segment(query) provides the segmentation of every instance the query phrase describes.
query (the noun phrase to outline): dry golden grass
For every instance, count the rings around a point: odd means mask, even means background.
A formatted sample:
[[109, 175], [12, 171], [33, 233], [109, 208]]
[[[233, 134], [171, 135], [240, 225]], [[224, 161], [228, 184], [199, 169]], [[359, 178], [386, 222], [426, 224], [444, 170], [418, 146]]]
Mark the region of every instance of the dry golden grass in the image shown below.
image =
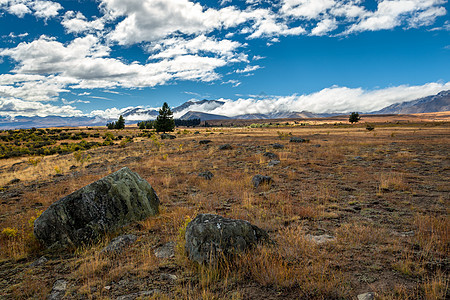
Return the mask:
[[[0, 272], [8, 279], [0, 284], [7, 298], [45, 298], [56, 278], [67, 278], [71, 283], [68, 293], [76, 298], [107, 299], [138, 291], [159, 289], [150, 299], [299, 299], [352, 299], [361, 291], [376, 291], [379, 299], [444, 299], [448, 293], [449, 276], [446, 272], [445, 260], [449, 255], [449, 229], [448, 206], [449, 202], [448, 149], [450, 142], [448, 123], [430, 127], [425, 124], [375, 124], [375, 130], [369, 133], [362, 124], [353, 126], [328, 125], [269, 128], [200, 128], [200, 134], [180, 132], [175, 140], [137, 138], [123, 148], [116, 146], [99, 148], [86, 151], [90, 158], [82, 164], [73, 154], [32, 158], [16, 158], [1, 161], [0, 248]], [[152, 184], [161, 201], [160, 214], [129, 226], [122, 231], [138, 234], [139, 240], [117, 257], [104, 256], [98, 253], [112, 236], [100, 243], [74, 253], [47, 254], [31, 237], [32, 227], [28, 224], [37, 214], [62, 197], [124, 166], [128, 166]], [[215, 213], [229, 217], [247, 220], [268, 231], [275, 245], [262, 245], [233, 259], [223, 260], [219, 265], [199, 266], [188, 261], [184, 253], [183, 227], [199, 213]], [[177, 241], [176, 258], [162, 260], [154, 257], [154, 249], [169, 241]], [[257, 174], [273, 176], [273, 185], [254, 188], [250, 179]], [[268, 160], [261, 155], [267, 151], [278, 154], [282, 163], [274, 167], [267, 167]], [[295, 144], [280, 138], [277, 132], [309, 139], [311, 143]], [[313, 242], [309, 235], [331, 234], [336, 239], [319, 245]], [[43, 255], [47, 255], [51, 262], [35, 268], [23, 267]], [[198, 177], [198, 173], [208, 170], [215, 174], [211, 181]], [[178, 279], [172, 282], [159, 278], [162, 273], [176, 274]], [[227, 143], [232, 144], [233, 150], [219, 151], [218, 146]], [[212, 143], [207, 146], [197, 144], [200, 139], [211, 139]], [[284, 149], [274, 149], [269, 145], [277, 142], [285, 145]], [[16, 184], [8, 184], [14, 177], [22, 180]], [[57, 167], [63, 177], [54, 177]], [[99, 163], [97, 167], [85, 168], [91, 163]], [[38, 284], [40, 277], [44, 283], [41, 289]], [[132, 135], [137, 133], [130, 129], [126, 134]], [[120, 281], [127, 282], [127, 287], [120, 285]], [[398, 233], [412, 231], [412, 235]]]
[[422, 215], [416, 215], [414, 222], [417, 228], [417, 232], [415, 236], [415, 242], [421, 247], [422, 253], [425, 257], [430, 256], [437, 253], [443, 257], [450, 257], [450, 218], [448, 215], [439, 217]]

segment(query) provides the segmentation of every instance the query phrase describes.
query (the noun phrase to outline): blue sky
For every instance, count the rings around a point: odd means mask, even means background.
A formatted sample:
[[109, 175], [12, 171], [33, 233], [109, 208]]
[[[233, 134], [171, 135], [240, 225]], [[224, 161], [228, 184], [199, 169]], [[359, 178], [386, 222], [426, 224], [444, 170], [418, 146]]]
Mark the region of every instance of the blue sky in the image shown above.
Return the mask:
[[450, 28], [448, 0], [385, 0], [373, 1], [351, 0], [280, 0], [276, 1], [254, 0], [193, 1], [185, 0], [72, 0], [58, 1], [36, 0], [0, 0], [0, 116], [45, 116], [50, 115], [115, 117], [128, 107], [159, 107], [165, 101], [174, 107], [188, 100], [221, 99], [228, 104], [215, 111], [199, 106], [197, 110], [233, 116], [244, 113], [264, 113], [278, 111], [303, 111], [322, 112], [374, 111], [391, 104], [430, 95], [450, 88]]

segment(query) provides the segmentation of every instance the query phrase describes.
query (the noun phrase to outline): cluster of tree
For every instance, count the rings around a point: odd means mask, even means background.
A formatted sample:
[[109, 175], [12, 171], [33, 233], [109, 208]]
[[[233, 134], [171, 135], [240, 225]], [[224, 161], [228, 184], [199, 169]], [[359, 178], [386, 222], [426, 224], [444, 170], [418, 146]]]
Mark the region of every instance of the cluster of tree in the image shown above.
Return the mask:
[[195, 119], [185, 120], [179, 119], [175, 119], [174, 121], [176, 126], [180, 126], [193, 127], [200, 125], [201, 121], [201, 119], [197, 118]]
[[154, 125], [155, 121], [149, 120], [150, 121], [146, 121], [138, 122], [137, 124], [139, 129], [153, 129], [154, 127]]
[[125, 127], [125, 121], [122, 115], [120, 115], [117, 121], [113, 122], [107, 123], [107, 125], [106, 125], [108, 129], [124, 129]]
[[[187, 120], [177, 119], [173, 119], [175, 126], [179, 126], [194, 127], [200, 125], [201, 121], [200, 119], [193, 119]], [[139, 122], [137, 124], [139, 128], [140, 129], [155, 129], [156, 120], [147, 120], [149, 121], [145, 121]], [[174, 131], [172, 130], [166, 130], [169, 131]]]
[[166, 102], [165, 101], [162, 107], [159, 111], [159, 115], [157, 116], [156, 120], [152, 121], [151, 120], [147, 121], [138, 122], [138, 125], [139, 129], [154, 129], [158, 132], [166, 132], [173, 131], [175, 127], [176, 122], [173, 118], [173, 113], [170, 108]]

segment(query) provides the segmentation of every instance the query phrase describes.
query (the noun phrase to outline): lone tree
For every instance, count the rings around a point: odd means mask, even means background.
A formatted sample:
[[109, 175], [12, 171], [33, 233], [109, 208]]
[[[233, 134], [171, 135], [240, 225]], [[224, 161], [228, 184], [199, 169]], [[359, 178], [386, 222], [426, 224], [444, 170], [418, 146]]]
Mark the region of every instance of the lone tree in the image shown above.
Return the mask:
[[108, 129], [124, 129], [125, 127], [125, 121], [122, 115], [121, 114], [116, 122], [107, 123], [107, 125], [106, 125]]
[[159, 111], [159, 114], [154, 124], [154, 128], [156, 129], [156, 132], [162, 132], [173, 131], [175, 127], [175, 123], [173, 118], [173, 114], [170, 108], [166, 102], [165, 101], [162, 107]]
[[356, 112], [352, 112], [349, 117], [349, 122], [353, 124], [354, 123], [358, 122], [361, 118], [359, 115], [360, 114]]

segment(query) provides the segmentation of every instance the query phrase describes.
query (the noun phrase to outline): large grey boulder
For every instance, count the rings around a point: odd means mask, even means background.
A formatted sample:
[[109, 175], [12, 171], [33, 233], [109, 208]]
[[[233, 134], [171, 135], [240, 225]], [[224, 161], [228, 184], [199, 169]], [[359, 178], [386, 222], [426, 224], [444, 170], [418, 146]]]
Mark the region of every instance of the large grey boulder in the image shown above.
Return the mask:
[[217, 215], [209, 214], [200, 214], [187, 225], [185, 236], [186, 243], [185, 249], [190, 259], [199, 263], [208, 263], [224, 256], [227, 257], [231, 255], [248, 249], [260, 242], [265, 242], [269, 241], [268, 235], [265, 231], [246, 221], [226, 218]]
[[142, 220], [158, 213], [159, 199], [150, 184], [126, 167], [86, 186], [52, 204], [34, 223], [34, 234], [46, 247], [58, 247], [77, 246], [97, 240], [106, 233], [114, 231], [123, 226], [138, 220]]

